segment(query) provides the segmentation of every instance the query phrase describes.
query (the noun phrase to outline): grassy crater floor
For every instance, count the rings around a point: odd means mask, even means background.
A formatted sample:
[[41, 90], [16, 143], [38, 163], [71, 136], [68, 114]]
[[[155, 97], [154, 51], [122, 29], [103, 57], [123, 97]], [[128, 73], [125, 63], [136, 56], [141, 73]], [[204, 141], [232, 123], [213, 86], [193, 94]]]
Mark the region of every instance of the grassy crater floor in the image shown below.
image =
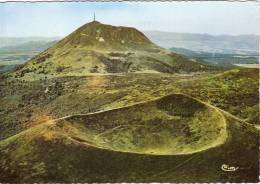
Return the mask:
[[193, 153], [213, 147], [223, 143], [227, 136], [225, 126], [225, 119], [219, 111], [207, 105], [187, 96], [180, 94], [174, 94], [157, 99], [127, 107], [86, 115], [74, 115], [57, 121], [58, 126], [63, 126], [66, 124], [77, 127], [77, 132], [75, 132], [76, 140], [102, 148], [117, 151], [145, 154], [163, 155], [186, 154]]

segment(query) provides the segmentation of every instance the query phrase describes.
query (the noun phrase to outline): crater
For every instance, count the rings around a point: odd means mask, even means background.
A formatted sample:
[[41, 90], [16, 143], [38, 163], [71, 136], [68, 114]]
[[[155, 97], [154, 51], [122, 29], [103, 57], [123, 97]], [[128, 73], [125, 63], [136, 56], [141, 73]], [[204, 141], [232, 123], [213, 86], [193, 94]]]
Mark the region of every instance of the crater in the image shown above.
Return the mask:
[[99, 148], [116, 151], [142, 154], [163, 155], [168, 155], [189, 154], [209, 149], [224, 143], [227, 137], [225, 119], [221, 113], [214, 107], [199, 101], [191, 97], [180, 94], [173, 94], [164, 97], [130, 106], [101, 112], [84, 115], [76, 115], [68, 117], [58, 121], [57, 123], [65, 125], [67, 124], [77, 128], [69, 130], [81, 143], [88, 142], [92, 146]]

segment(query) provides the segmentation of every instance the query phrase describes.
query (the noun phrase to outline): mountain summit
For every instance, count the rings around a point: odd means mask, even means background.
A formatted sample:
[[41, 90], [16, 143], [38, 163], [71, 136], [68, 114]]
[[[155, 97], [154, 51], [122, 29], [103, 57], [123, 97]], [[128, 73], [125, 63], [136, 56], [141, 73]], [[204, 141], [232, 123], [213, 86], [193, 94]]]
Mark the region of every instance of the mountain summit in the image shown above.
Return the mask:
[[93, 21], [82, 26], [60, 42], [58, 45], [60, 47], [68, 46], [85, 47], [94, 47], [102, 49], [119, 49], [132, 48], [136, 47], [153, 45], [151, 41], [141, 32], [134, 28], [126, 27], [119, 26], [119, 27], [103, 24], [97, 21]]
[[196, 61], [192, 61], [180, 55], [173, 53], [154, 44], [141, 32], [134, 28], [126, 27], [119, 27], [103, 24], [97, 21], [93, 21], [82, 26], [50, 48], [41, 53], [17, 69], [13, 75], [17, 77], [39, 78], [48, 76], [67, 75], [83, 75], [93, 73], [117, 73], [140, 72], [174, 73], [197, 72], [211, 70], [212, 66], [202, 63]]

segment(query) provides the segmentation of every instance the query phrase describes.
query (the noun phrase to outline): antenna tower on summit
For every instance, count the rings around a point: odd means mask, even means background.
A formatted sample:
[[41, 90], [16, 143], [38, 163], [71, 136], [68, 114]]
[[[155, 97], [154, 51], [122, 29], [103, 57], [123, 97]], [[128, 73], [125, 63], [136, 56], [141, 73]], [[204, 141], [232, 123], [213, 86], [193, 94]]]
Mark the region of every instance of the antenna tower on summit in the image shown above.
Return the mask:
[[94, 14], [94, 21], [96, 21], [95, 15], [95, 11]]

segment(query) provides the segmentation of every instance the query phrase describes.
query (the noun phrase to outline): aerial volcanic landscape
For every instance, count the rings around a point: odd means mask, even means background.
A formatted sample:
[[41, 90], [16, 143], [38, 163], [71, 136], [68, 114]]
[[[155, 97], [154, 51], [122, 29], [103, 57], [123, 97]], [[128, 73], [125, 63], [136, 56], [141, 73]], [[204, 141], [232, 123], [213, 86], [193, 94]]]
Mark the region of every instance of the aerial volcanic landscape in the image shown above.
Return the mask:
[[[156, 45], [141, 32], [135, 28], [107, 25], [93, 20], [79, 28], [47, 49], [13, 70], [0, 75], [0, 182], [258, 182], [258, 149], [259, 115], [258, 83], [259, 69], [217, 66], [200, 60], [191, 59]], [[228, 169], [235, 169], [230, 173]]]

